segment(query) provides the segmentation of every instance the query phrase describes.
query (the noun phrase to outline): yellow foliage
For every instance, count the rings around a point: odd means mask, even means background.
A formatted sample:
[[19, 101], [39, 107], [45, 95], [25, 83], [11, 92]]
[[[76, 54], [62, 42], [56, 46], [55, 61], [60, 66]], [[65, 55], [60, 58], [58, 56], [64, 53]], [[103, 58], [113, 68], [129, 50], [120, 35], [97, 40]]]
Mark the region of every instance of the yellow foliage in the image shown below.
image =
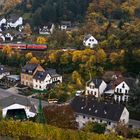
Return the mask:
[[28, 52], [25, 56], [26, 59], [30, 60], [33, 56], [32, 52]]
[[36, 44], [46, 44], [47, 43], [47, 39], [44, 37], [40, 37], [42, 36], [38, 37], [36, 42], [38, 43]]
[[29, 63], [34, 64], [39, 64], [40, 62], [36, 57], [32, 57], [29, 62]]
[[14, 53], [14, 52], [11, 47], [7, 45], [8, 46], [3, 47], [2, 52], [8, 56], [11, 57]]

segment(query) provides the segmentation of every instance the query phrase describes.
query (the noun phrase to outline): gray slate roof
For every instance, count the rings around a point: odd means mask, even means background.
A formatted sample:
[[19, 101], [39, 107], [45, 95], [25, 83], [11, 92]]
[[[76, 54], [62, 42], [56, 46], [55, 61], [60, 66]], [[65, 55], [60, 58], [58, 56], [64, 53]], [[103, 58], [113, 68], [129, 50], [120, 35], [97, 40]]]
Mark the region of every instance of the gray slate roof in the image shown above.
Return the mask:
[[94, 117], [103, 119], [112, 121], [116, 122], [120, 120], [121, 115], [124, 109], [124, 106], [117, 104], [113, 104], [101, 101], [102, 102], [99, 102], [92, 97], [77, 97], [79, 96], [75, 97], [71, 103], [71, 106], [75, 112], [80, 114], [92, 116]]
[[38, 64], [27, 64], [23, 67], [22, 68], [22, 72], [24, 73], [28, 73], [28, 75], [30, 70], [31, 71], [33, 72], [31, 73], [30, 74], [32, 74], [38, 66]]
[[0, 107], [5, 108], [9, 106], [14, 104], [18, 104], [26, 106], [32, 107], [32, 105], [29, 99], [25, 97], [18, 96], [14, 95], [10, 95], [12, 96], [6, 97], [0, 100]]
[[43, 72], [37, 71], [34, 76], [33, 78], [37, 80], [43, 81], [43, 79], [44, 81], [48, 73], [46, 70], [45, 72], [41, 71]]
[[57, 77], [61, 75], [57, 74], [55, 69], [47, 68], [46, 68], [45, 72], [41, 71], [43, 72], [37, 71], [33, 78], [37, 80], [43, 81], [43, 79], [44, 81], [48, 73], [52, 78]]
[[84, 37], [84, 41], [86, 41], [93, 35], [89, 34]]
[[95, 85], [95, 88], [99, 88], [99, 87], [101, 84], [103, 80], [101, 79], [100, 79], [94, 78], [96, 79], [92, 79], [89, 83], [88, 81], [88, 86], [92, 81]]

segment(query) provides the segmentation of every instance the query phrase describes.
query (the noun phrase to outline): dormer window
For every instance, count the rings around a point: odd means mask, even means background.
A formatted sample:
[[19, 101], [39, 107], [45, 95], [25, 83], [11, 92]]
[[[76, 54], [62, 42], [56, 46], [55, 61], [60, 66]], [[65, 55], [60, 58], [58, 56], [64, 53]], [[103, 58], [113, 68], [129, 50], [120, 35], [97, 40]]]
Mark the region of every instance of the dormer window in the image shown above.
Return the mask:
[[30, 70], [27, 72], [32, 73], [32, 71]]

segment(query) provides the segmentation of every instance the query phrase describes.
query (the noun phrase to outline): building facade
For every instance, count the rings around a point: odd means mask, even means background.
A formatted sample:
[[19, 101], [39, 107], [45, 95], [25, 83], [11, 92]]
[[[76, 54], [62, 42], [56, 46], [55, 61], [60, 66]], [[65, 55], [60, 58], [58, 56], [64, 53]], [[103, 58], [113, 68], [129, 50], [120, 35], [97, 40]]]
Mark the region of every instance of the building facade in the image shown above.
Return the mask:
[[27, 64], [22, 68], [21, 77], [21, 84], [32, 88], [33, 86], [33, 77], [37, 71], [44, 71], [44, 69], [38, 64]]

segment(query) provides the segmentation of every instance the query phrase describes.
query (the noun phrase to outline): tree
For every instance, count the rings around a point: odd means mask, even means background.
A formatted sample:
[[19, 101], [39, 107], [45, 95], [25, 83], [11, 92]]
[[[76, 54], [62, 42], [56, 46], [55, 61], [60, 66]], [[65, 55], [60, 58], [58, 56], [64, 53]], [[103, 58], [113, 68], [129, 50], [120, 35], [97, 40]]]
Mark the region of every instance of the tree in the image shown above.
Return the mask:
[[32, 52], [28, 52], [25, 56], [26, 59], [29, 60], [33, 57], [33, 56]]
[[26, 23], [23, 29], [23, 31], [26, 35], [27, 33], [27, 36], [30, 36], [32, 33], [32, 31], [29, 23]]
[[39, 64], [40, 62], [36, 57], [32, 57], [29, 62], [29, 63], [34, 64]]
[[83, 129], [84, 131], [89, 132], [94, 132], [100, 134], [104, 133], [106, 129], [106, 124], [103, 124], [95, 122], [91, 122], [87, 123]]
[[37, 41], [36, 39], [37, 44], [46, 44], [47, 43], [47, 39], [44, 37], [41, 36], [37, 37]]
[[75, 83], [78, 87], [82, 87], [83, 86], [82, 81], [81, 75], [76, 71], [75, 70], [72, 74], [72, 79], [73, 83]]
[[97, 63], [101, 64], [106, 61], [107, 56], [104, 50], [103, 49], [99, 49], [98, 51], [97, 49], [96, 56]]
[[65, 105], [57, 106], [59, 105], [56, 105], [52, 106], [44, 108], [44, 113], [48, 124], [63, 128], [68, 129], [75, 129], [77, 128], [77, 124], [75, 120], [75, 116], [73, 111], [71, 107], [69, 105]]
[[137, 81], [132, 89], [130, 90], [129, 95], [129, 100], [128, 105], [131, 109], [133, 111], [140, 112], [140, 77], [138, 77]]

